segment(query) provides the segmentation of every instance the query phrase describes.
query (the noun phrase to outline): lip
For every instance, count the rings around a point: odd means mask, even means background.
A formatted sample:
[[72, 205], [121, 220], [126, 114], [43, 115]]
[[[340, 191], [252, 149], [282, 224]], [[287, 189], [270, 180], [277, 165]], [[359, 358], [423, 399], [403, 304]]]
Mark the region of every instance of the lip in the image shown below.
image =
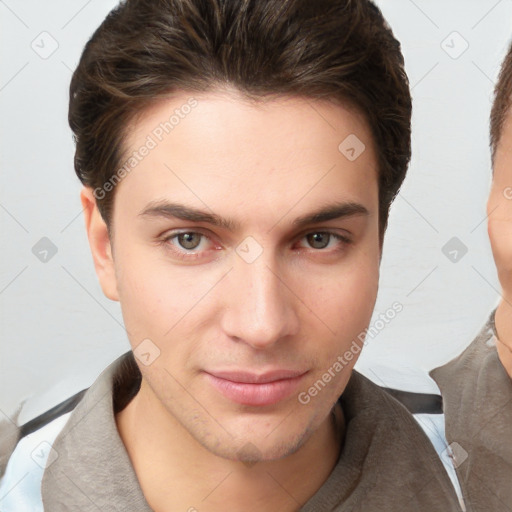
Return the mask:
[[271, 405], [277, 403], [290, 395], [296, 389], [300, 382], [307, 372], [303, 371], [277, 369], [262, 374], [258, 374], [242, 371], [225, 371], [205, 372], [205, 375], [211, 384], [227, 398], [242, 405], [259, 406]]

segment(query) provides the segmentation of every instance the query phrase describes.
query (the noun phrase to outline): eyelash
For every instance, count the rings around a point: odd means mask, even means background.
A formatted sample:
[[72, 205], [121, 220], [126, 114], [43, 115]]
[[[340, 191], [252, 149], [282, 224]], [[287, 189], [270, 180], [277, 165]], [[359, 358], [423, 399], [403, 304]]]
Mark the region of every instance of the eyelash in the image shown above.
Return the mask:
[[[180, 250], [175, 249], [173, 245], [170, 241], [177, 238], [179, 235], [188, 234], [196, 234], [208, 239], [210, 238], [205, 234], [199, 231], [181, 231], [176, 233], [168, 234], [158, 242], [167, 250], [180, 259], [189, 261], [198, 259], [203, 257], [202, 253], [184, 252], [182, 251], [187, 251], [186, 249]], [[346, 245], [352, 244], [352, 240], [347, 237], [331, 231], [326, 231], [317, 230], [308, 232], [301, 236], [300, 240], [312, 234], [327, 234], [341, 242], [342, 246], [330, 251], [323, 249], [318, 249], [312, 248], [313, 252], [337, 253], [343, 251]]]

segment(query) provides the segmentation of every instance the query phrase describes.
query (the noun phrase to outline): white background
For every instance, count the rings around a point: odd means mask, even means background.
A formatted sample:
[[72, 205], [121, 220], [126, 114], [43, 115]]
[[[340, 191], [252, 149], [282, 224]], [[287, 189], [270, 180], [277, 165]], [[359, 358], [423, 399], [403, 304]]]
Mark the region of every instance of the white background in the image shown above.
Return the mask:
[[[381, 286], [375, 314], [383, 313], [397, 300], [404, 308], [376, 337], [369, 339], [357, 367], [380, 384], [394, 385], [379, 367], [428, 370], [454, 357], [470, 343], [497, 302], [499, 287], [487, 237], [485, 204], [491, 175], [488, 141], [488, 120], [494, 83], [512, 31], [512, 2], [508, 0], [379, 0], [379, 4], [402, 45], [414, 100], [413, 135], [413, 158], [408, 177], [392, 209], [381, 269]], [[18, 402], [28, 396], [37, 397], [52, 387], [62, 399], [90, 384], [105, 366], [129, 348], [118, 304], [105, 299], [97, 281], [86, 237], [79, 198], [80, 184], [73, 170], [74, 148], [67, 122], [68, 86], [83, 46], [115, 2], [98, 0], [38, 2], [0, 2], [0, 48], [2, 65], [0, 79], [0, 155], [1, 177], [0, 200], [1, 249], [0, 284], [0, 415], [10, 415]], [[44, 264], [31, 251], [41, 237], [48, 237], [57, 248], [57, 254]], [[443, 245], [456, 236], [469, 250], [454, 263], [442, 253]], [[57, 42], [58, 48], [44, 60], [33, 49], [43, 37], [47, 52]], [[407, 388], [422, 390], [413, 377]]]

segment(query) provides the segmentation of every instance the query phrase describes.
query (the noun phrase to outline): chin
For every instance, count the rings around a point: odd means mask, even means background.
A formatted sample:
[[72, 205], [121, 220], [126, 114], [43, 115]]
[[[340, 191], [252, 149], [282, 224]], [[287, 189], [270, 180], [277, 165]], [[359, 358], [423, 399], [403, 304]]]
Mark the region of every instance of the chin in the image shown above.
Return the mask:
[[222, 439], [218, 438], [215, 443], [210, 435], [203, 439], [201, 436], [194, 436], [199, 443], [206, 449], [217, 456], [228, 460], [241, 462], [247, 466], [251, 466], [257, 463], [268, 462], [285, 458], [295, 453], [304, 445], [311, 435], [311, 431], [307, 430], [290, 434], [289, 427], [286, 433], [288, 437], [267, 436], [255, 436], [247, 433], [239, 435], [237, 439], [226, 436]]

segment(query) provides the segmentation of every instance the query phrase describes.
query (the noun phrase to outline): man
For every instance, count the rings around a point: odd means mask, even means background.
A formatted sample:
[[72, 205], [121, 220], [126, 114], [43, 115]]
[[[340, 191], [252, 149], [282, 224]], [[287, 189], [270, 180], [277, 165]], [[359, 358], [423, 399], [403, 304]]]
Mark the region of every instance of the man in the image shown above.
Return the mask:
[[[76, 140], [75, 169], [84, 186], [81, 195], [87, 233], [99, 281], [106, 296], [120, 302], [131, 350], [108, 367], [72, 408], [13, 444], [2, 487], [2, 510], [50, 510], [225, 511], [460, 510], [457, 496], [429, 440], [403, 405], [353, 370], [376, 299], [381, 253], [390, 204], [402, 183], [410, 157], [411, 100], [399, 45], [376, 7], [368, 1], [257, 0], [251, 1], [129, 1], [114, 9], [87, 44], [71, 83], [69, 121]], [[43, 468], [25, 472], [30, 457], [38, 459]]]
[[502, 290], [502, 297], [498, 306], [474, 341], [462, 354], [442, 367], [434, 370], [430, 373], [440, 387], [443, 397], [447, 440], [452, 448], [454, 462], [467, 510], [475, 512], [512, 512], [512, 397], [512, 176], [512, 126], [510, 109], [512, 90], [512, 44], [501, 67], [490, 118], [490, 140], [493, 169], [493, 182], [487, 206], [489, 236]]

